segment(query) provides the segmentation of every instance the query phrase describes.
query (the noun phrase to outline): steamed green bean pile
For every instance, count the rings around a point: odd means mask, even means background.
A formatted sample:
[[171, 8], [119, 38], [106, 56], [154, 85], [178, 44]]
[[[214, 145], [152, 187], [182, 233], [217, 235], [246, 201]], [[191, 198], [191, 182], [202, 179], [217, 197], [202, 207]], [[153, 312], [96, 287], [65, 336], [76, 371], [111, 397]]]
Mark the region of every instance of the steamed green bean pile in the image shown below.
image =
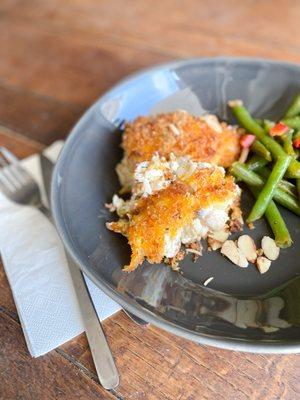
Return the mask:
[[246, 183], [256, 200], [247, 218], [248, 224], [252, 223], [265, 216], [273, 232], [278, 247], [289, 247], [292, 243], [291, 236], [276, 204], [277, 203], [299, 216], [300, 216], [300, 163], [299, 159], [300, 147], [300, 92], [292, 102], [279, 122], [274, 122], [266, 119], [258, 120], [253, 117], [240, 100], [229, 101], [229, 105], [238, 122], [246, 131], [241, 140], [241, 146], [253, 155], [244, 162], [234, 162], [229, 172], [239, 181]]

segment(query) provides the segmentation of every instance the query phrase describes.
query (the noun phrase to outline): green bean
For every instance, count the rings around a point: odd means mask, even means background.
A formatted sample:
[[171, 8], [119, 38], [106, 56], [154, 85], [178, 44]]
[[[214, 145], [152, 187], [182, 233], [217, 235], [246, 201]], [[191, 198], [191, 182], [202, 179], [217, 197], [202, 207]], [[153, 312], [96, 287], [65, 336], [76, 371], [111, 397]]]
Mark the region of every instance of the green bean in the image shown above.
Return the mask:
[[232, 109], [234, 114], [243, 127], [250, 132], [251, 132], [257, 136], [259, 140], [265, 135], [265, 131], [255, 120], [244, 106], [242, 101], [240, 100], [229, 101], [229, 105]]
[[[265, 212], [265, 216], [273, 232], [276, 244], [282, 248], [291, 247], [292, 241], [290, 234], [282, 217], [274, 201], [272, 199], [267, 207]], [[255, 197], [258, 198], [260, 192], [258, 188], [249, 185], [249, 188]]]
[[294, 116], [296, 117], [287, 118], [283, 119], [283, 122], [291, 128], [294, 129], [300, 129], [300, 116]]
[[285, 173], [288, 167], [292, 157], [287, 155], [278, 157], [270, 175], [260, 193], [247, 219], [247, 222], [253, 222], [261, 218], [264, 214], [267, 207], [269, 203], [272, 199], [275, 191], [278, 185]]
[[300, 179], [297, 179], [296, 182], [297, 189], [299, 202], [300, 202]]
[[[267, 160], [255, 154], [251, 157], [251, 158], [246, 164], [250, 171], [259, 171], [269, 163]], [[236, 176], [236, 181], [240, 181], [239, 180]]]
[[265, 212], [265, 216], [274, 234], [276, 244], [281, 248], [285, 248], [289, 247], [293, 244], [291, 237], [284, 220], [281, 215], [274, 201], [272, 199]]
[[251, 146], [251, 150], [258, 155], [264, 158], [268, 161], [272, 161], [271, 153], [267, 149], [259, 140], [255, 140]]
[[281, 139], [283, 143], [283, 147], [286, 153], [287, 154], [295, 158], [296, 155], [294, 149], [292, 141], [293, 137], [293, 132], [289, 132], [281, 137]]
[[249, 161], [246, 164], [250, 170], [254, 171], [259, 170], [267, 165], [269, 162], [265, 159], [257, 155], [253, 155]]
[[[242, 102], [237, 100], [229, 103], [232, 109], [234, 114], [243, 127], [247, 129], [250, 132], [256, 135], [256, 136], [265, 146], [275, 158], [282, 156], [284, 157], [286, 154], [284, 150], [277, 141], [267, 135], [265, 131], [261, 126], [257, 124], [247, 110], [243, 105]], [[290, 177], [296, 178], [300, 178], [300, 163], [296, 160], [292, 160], [287, 170]]]
[[[297, 190], [294, 184], [284, 179], [283, 179], [279, 182], [278, 187], [279, 188], [289, 194], [294, 197], [297, 197]], [[263, 167], [259, 169], [258, 174], [264, 178], [265, 179], [267, 179], [269, 176], [271, 172], [271, 170], [270, 169], [266, 167]]]
[[[238, 162], [235, 162], [230, 169], [230, 173], [235, 177], [240, 180], [252, 186], [256, 186], [261, 189], [265, 184], [265, 180], [257, 174], [249, 169], [246, 164], [242, 164]], [[274, 200], [300, 217], [300, 206], [297, 200], [292, 196], [291, 196], [281, 189], [277, 188], [274, 194]]]
[[295, 96], [295, 97], [288, 108], [285, 114], [284, 118], [290, 118], [295, 116], [299, 114], [300, 114], [300, 92], [299, 94]]

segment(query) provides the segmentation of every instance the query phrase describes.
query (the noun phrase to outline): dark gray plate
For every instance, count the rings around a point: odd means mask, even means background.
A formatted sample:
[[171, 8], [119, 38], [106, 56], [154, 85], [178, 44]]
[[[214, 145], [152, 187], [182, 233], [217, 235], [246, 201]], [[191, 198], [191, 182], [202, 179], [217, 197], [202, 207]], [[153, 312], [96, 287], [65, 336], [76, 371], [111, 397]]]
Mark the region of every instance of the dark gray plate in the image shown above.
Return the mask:
[[[151, 266], [146, 263], [131, 274], [123, 273], [121, 267], [128, 262], [130, 253], [125, 239], [105, 229], [105, 222], [113, 218], [103, 206], [118, 189], [118, 181], [114, 169], [122, 154], [119, 147], [120, 135], [116, 128], [120, 121], [158, 110], [168, 110], [174, 108], [184, 108], [196, 113], [208, 111], [231, 121], [226, 106], [228, 99], [241, 98], [256, 117], [279, 118], [292, 98], [300, 89], [300, 68], [294, 65], [264, 60], [217, 58], [181, 61], [144, 71], [121, 82], [102, 97], [88, 110], [74, 128], [65, 145], [53, 176], [52, 205], [57, 226], [65, 244], [84, 272], [104, 291], [123, 306], [141, 318], [172, 332], [196, 341], [220, 347], [250, 351], [269, 352], [296, 352], [300, 350], [300, 282], [297, 278], [300, 271], [299, 260], [300, 256], [299, 219], [287, 211], [281, 210], [294, 240], [294, 247], [282, 251], [279, 258], [265, 275], [260, 275], [253, 265], [244, 270], [233, 265], [217, 252], [207, 253], [194, 264], [189, 256], [181, 264], [183, 275], [174, 272], [164, 265]], [[258, 244], [263, 234], [271, 234], [267, 225], [262, 219], [251, 233], [256, 239]], [[244, 210], [251, 208], [252, 198], [246, 193], [244, 197]], [[203, 286], [203, 282], [210, 276], [214, 277], [208, 288]]]

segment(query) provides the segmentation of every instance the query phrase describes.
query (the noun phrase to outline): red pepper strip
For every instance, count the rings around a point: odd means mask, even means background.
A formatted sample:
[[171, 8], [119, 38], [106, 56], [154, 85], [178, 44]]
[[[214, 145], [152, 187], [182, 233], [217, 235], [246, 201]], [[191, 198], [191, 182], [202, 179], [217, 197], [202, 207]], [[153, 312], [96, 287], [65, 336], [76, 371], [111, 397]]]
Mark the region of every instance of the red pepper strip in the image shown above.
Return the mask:
[[244, 148], [249, 148], [255, 140], [256, 139], [255, 135], [250, 134], [246, 134], [246, 135], [241, 136], [240, 141], [240, 145]]
[[290, 128], [285, 124], [281, 122], [275, 124], [269, 131], [270, 136], [280, 136], [284, 134], [289, 132]]
[[295, 138], [293, 141], [293, 146], [298, 149], [300, 148], [300, 136], [299, 138]]

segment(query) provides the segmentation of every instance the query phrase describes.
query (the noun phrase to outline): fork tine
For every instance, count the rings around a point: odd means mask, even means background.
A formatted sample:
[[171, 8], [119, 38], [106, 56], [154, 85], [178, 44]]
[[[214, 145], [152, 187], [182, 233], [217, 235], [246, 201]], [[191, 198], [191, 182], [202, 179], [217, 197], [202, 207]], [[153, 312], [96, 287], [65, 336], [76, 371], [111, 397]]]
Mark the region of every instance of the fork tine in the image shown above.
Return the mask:
[[18, 165], [16, 165], [16, 171], [22, 182], [23, 183], [25, 183], [29, 181], [32, 181], [33, 178], [31, 176], [27, 171]]
[[22, 185], [27, 183], [31, 178], [27, 172], [21, 168], [20, 168], [18, 160], [15, 156], [6, 149], [4, 147], [0, 147], [0, 164], [2, 167], [6, 167], [3, 173], [5, 173], [8, 179], [12, 180], [12, 184], [17, 188], [18, 188]]
[[9, 164], [2, 153], [2, 149], [0, 147], [0, 165], [2, 168], [1, 173], [4, 178], [4, 181], [13, 189], [17, 188], [18, 185], [17, 184], [15, 181], [13, 174], [10, 173], [9, 168]]
[[21, 182], [15, 177], [13, 173], [10, 169], [10, 165], [6, 159], [4, 157], [2, 153], [2, 149], [0, 149], [0, 165], [2, 168], [1, 172], [5, 179], [4, 179], [10, 187], [16, 189], [19, 187], [20, 187]]
[[17, 156], [16, 158], [10, 151], [8, 151], [5, 147], [1, 146], [0, 146], [0, 152], [9, 163], [12, 163], [17, 164], [18, 162]]
[[16, 189], [16, 188], [7, 177], [6, 177], [4, 173], [3, 175], [3, 171], [4, 170], [0, 171], [0, 185], [3, 189], [5, 191], [10, 193], [14, 193]]
[[40, 207], [42, 206], [41, 197], [38, 185], [34, 179], [20, 164], [18, 159], [6, 149], [0, 146], [0, 190], [3, 192], [13, 201], [20, 204], [28, 204]]
[[0, 157], [0, 164], [2, 167], [6, 167], [8, 164], [4, 157], [2, 157], [4, 156]]
[[0, 189], [4, 192], [14, 201], [18, 203], [25, 204], [30, 204], [41, 205], [41, 196], [38, 185], [32, 177], [21, 165], [18, 159], [8, 150], [0, 146]]
[[3, 176], [7, 179], [14, 188], [16, 191], [19, 187], [20, 189], [21, 184], [17, 179], [14, 174], [9, 167], [5, 167], [7, 168], [3, 168], [2, 171], [1, 170]]

